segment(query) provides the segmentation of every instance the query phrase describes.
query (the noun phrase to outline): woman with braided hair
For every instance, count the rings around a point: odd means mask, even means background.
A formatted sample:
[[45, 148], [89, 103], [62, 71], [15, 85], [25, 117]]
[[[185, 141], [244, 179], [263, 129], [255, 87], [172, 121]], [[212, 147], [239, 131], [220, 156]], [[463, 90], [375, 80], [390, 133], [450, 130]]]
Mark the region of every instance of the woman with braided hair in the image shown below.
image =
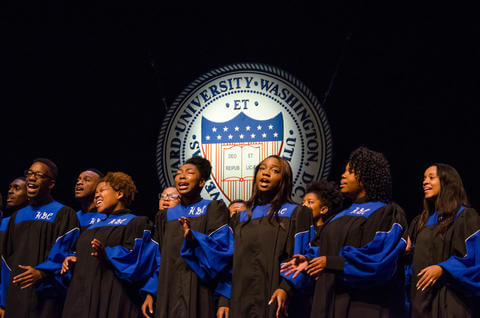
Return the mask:
[[340, 190], [345, 196], [353, 201], [352, 205], [329, 219], [322, 225], [313, 241], [311, 252], [305, 255], [295, 255], [293, 260], [283, 266], [282, 270], [286, 276], [294, 272], [293, 277], [301, 274], [308, 275], [316, 280], [311, 313], [311, 317], [403, 317], [403, 273], [398, 265], [399, 257], [405, 249], [406, 241], [403, 237], [406, 226], [405, 212], [396, 204], [391, 202], [392, 188], [389, 164], [384, 155], [361, 146], [351, 153], [340, 183]]

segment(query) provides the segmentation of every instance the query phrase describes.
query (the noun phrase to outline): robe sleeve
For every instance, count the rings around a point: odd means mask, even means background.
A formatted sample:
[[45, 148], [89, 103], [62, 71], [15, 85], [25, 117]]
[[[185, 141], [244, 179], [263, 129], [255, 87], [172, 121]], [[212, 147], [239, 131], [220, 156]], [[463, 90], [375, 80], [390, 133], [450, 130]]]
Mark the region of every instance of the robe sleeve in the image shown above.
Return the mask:
[[14, 237], [13, 231], [14, 227], [13, 223], [18, 212], [19, 211], [15, 211], [8, 219], [6, 218], [2, 219], [2, 225], [1, 223], [2, 230], [0, 233], [0, 245], [1, 263], [0, 292], [0, 305], [5, 309], [7, 293], [10, 281], [10, 277], [12, 273], [11, 265], [8, 264], [8, 260], [12, 252], [12, 239], [10, 239]]
[[[219, 275], [217, 280], [217, 284], [214, 293], [219, 296], [218, 303], [218, 307], [230, 307], [230, 302], [232, 282], [233, 266], [231, 266], [224, 269]], [[236, 228], [240, 221], [239, 218], [241, 213], [236, 213], [230, 218], [229, 223], [231, 230], [236, 229]]]
[[[362, 231], [361, 247], [350, 246], [345, 246], [341, 249], [339, 257], [343, 259], [343, 278], [346, 283], [357, 287], [366, 288], [384, 284], [391, 280], [397, 269], [398, 258], [403, 254], [406, 246], [405, 231], [407, 222], [404, 211], [397, 204], [388, 204], [373, 213], [364, 224]], [[341, 266], [341, 259], [327, 257], [327, 266], [334, 259], [334, 266]]]
[[[287, 249], [288, 257], [283, 261], [287, 261], [292, 258], [292, 256], [296, 254], [309, 255], [315, 252], [311, 250], [315, 251], [310, 244], [315, 235], [312, 213], [311, 209], [303, 206], [298, 206], [296, 209], [296, 213], [293, 214], [292, 229], [287, 242]], [[287, 276], [280, 272], [281, 277], [280, 281], [279, 288], [283, 289], [288, 292], [290, 291], [292, 286], [297, 289], [301, 288], [305, 289], [309, 279], [304, 273], [300, 273], [294, 280], [292, 277], [294, 273]]]
[[161, 245], [163, 234], [164, 225], [166, 220], [166, 210], [161, 210], [157, 212], [155, 218], [155, 222], [152, 236], [152, 240], [157, 246], [158, 251], [155, 255], [157, 264], [155, 264], [152, 272], [147, 279], [146, 282], [141, 289], [141, 292], [145, 294], [149, 294], [155, 298], [157, 297], [158, 280], [159, 268], [161, 261]]
[[[320, 256], [319, 253], [319, 247], [317, 246], [313, 246], [310, 242], [308, 248], [304, 256], [308, 258], [308, 259], [312, 259], [316, 257]], [[312, 231], [314, 231], [313, 225], [312, 227]]]
[[478, 214], [475, 210], [467, 208], [462, 211], [455, 221], [454, 225], [453, 245], [456, 255], [452, 256], [438, 265], [442, 267], [449, 274], [445, 276], [446, 284], [450, 285], [458, 291], [467, 296], [480, 296], [480, 218]]
[[405, 307], [408, 313], [411, 307], [411, 298], [410, 294], [412, 281], [413, 270], [412, 266], [413, 254], [415, 247], [415, 234], [417, 223], [419, 219], [419, 214], [410, 223], [406, 232], [406, 238], [410, 237], [412, 247], [410, 251], [406, 251], [402, 258], [404, 266], [404, 279], [405, 301]]
[[219, 273], [225, 269], [232, 267], [234, 243], [233, 233], [228, 221], [229, 217], [229, 213], [227, 208], [223, 201], [212, 201], [207, 208], [207, 216], [206, 233], [203, 233], [191, 230], [192, 238], [184, 240], [180, 253], [183, 259], [202, 281], [207, 282], [216, 279]]
[[6, 296], [8, 288], [9, 280], [10, 282], [11, 271], [9, 267], [7, 265], [3, 257], [2, 257], [1, 261], [0, 276], [1, 274], [0, 281], [0, 307], [5, 308], [6, 300]]
[[69, 271], [67, 275], [60, 275], [62, 264], [67, 256], [74, 255], [73, 248], [80, 234], [80, 226], [76, 212], [71, 208], [64, 206], [59, 211], [55, 219], [55, 240], [49, 252], [46, 260], [35, 267], [36, 269], [41, 271], [43, 278], [36, 286], [37, 291], [49, 290], [52, 286], [65, 292], [71, 277]]
[[[158, 283], [158, 269], [156, 269], [147, 279], [146, 283], [143, 286], [140, 291], [145, 294], [149, 294], [155, 298], [157, 293]], [[158, 256], [157, 262], [160, 263], [160, 252]]]
[[223, 270], [218, 276], [214, 293], [218, 295], [219, 297], [219, 306], [229, 307], [229, 301], [231, 297], [231, 290], [232, 272], [233, 268], [232, 267], [228, 267]]
[[[2, 254], [1, 256], [0, 271], [0, 307], [5, 308], [6, 296], [10, 279], [11, 271], [6, 262]], [[5, 238], [5, 232], [10, 218], [3, 218], [0, 227], [0, 246], [3, 245]]]
[[105, 248], [106, 256], [115, 269], [115, 273], [118, 278], [130, 282], [137, 282], [148, 279], [155, 271], [158, 267], [159, 253], [158, 244], [152, 240], [151, 233], [152, 225], [147, 217], [134, 217], [126, 226], [124, 240], [121, 245], [113, 246], [108, 246]]
[[309, 260], [314, 258], [320, 256], [319, 252], [320, 248], [319, 249], [320, 242], [319, 242], [323, 228], [323, 226], [319, 227], [317, 232], [315, 234], [315, 229], [313, 225], [312, 227], [312, 231], [314, 235], [310, 243], [309, 242], [309, 247], [305, 255]]

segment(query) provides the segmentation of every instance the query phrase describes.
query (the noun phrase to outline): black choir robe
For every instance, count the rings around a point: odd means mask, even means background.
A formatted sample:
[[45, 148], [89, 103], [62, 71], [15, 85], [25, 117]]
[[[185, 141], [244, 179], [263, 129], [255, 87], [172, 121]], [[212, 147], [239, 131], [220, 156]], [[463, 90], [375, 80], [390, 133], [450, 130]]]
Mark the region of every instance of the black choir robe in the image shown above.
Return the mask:
[[270, 299], [276, 289], [280, 288], [284, 290], [291, 296], [295, 293], [294, 285], [280, 274], [280, 267], [282, 263], [288, 261], [295, 254], [305, 254], [314, 233], [312, 214], [311, 209], [296, 204], [284, 203], [278, 213], [278, 219], [274, 216], [268, 216], [270, 204], [254, 207], [250, 221], [245, 210], [234, 215], [231, 223], [234, 231], [235, 241], [234, 259], [230, 308], [230, 317], [236, 318], [251, 317], [272, 317], [276, 315], [277, 306], [276, 302], [268, 305]]
[[[72, 246], [79, 232], [78, 220], [74, 210], [55, 201], [41, 206], [28, 206], [13, 213], [6, 228], [2, 256], [11, 272], [6, 298], [6, 317], [46, 317], [51, 318], [60, 317], [64, 300], [64, 289], [58, 285], [54, 277], [41, 266], [51, 255], [69, 250]], [[43, 279], [32, 286], [22, 290], [11, 282], [12, 278], [25, 271], [17, 265], [26, 265], [35, 267], [42, 272]]]
[[[216, 295], [220, 295], [222, 299], [229, 298], [229, 291], [224, 278], [231, 271], [233, 250], [233, 235], [229, 223], [229, 212], [223, 201], [209, 200], [203, 199], [189, 206], [178, 205], [169, 209], [159, 211], [156, 216], [154, 239], [158, 242], [161, 249], [161, 258], [158, 279], [157, 291], [151, 289], [147, 292], [156, 295], [155, 317], [169, 318], [189, 318], [216, 317]], [[177, 220], [182, 217], [190, 218], [191, 231], [193, 239], [185, 239], [181, 225]]]
[[[424, 228], [415, 236], [415, 230], [418, 217], [413, 220], [409, 231], [414, 248], [413, 252], [411, 294], [411, 317], [446, 317], [480, 317], [480, 217], [474, 209], [461, 207], [454, 221], [443, 235], [438, 232], [438, 213], [433, 213], [429, 218]], [[422, 269], [432, 265], [440, 265], [443, 269], [443, 274], [433, 286], [421, 291], [416, 291], [416, 285], [419, 279], [418, 274]]]
[[59, 238], [56, 243], [54, 248], [50, 251], [49, 255], [46, 261], [38, 265], [36, 268], [42, 270], [50, 276], [55, 282], [58, 289], [63, 291], [63, 294], [65, 294], [71, 280], [71, 270], [61, 275], [60, 274], [63, 262], [67, 256], [75, 256], [74, 246], [80, 234], [84, 231], [91, 225], [104, 219], [108, 216], [102, 213], [94, 212], [84, 213], [78, 210], [76, 214], [80, 225], [80, 231], [77, 229]]
[[94, 224], [103, 220], [108, 216], [103, 213], [95, 212], [83, 212], [82, 210], [78, 210], [80, 211], [77, 211], [77, 216], [80, 224], [80, 228], [81, 232], [82, 232], [87, 229], [90, 225]]
[[[87, 317], [91, 318], [100, 317], [139, 317], [141, 313], [141, 306], [143, 299], [139, 291], [147, 279], [157, 268], [156, 255], [158, 251], [158, 245], [151, 240], [151, 231], [153, 226], [146, 216], [135, 216], [129, 209], [113, 212], [104, 219], [89, 226], [79, 237], [75, 247], [77, 260], [73, 267], [72, 279], [67, 294], [63, 313], [63, 317]], [[105, 247], [105, 260], [91, 255], [92, 251], [91, 242], [96, 237]]]
[[[3, 257], [2, 257], [0, 261], [0, 307], [5, 308], [6, 298], [10, 277], [11, 272]], [[0, 247], [4, 245], [5, 239], [6, 231], [10, 217], [6, 217], [2, 219], [0, 227]]]
[[320, 273], [316, 282], [311, 313], [311, 317], [357, 317], [361, 318], [372, 317], [404, 317], [404, 273], [400, 261], [406, 246], [406, 219], [404, 211], [396, 204], [392, 203], [388, 204], [381, 202], [363, 202], [354, 204], [331, 218], [321, 228], [312, 242], [314, 254], [309, 257], [326, 256], [326, 268]]

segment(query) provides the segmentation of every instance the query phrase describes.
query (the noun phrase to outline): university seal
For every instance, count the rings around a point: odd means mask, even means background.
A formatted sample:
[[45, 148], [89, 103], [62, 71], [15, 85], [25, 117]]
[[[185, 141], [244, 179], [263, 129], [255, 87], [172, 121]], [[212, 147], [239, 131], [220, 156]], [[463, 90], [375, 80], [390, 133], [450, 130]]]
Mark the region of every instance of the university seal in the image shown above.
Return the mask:
[[327, 177], [331, 164], [332, 146], [330, 129], [325, 113], [318, 100], [303, 83], [288, 73], [275, 67], [262, 64], [242, 63], [221, 67], [206, 73], [185, 88], [172, 104], [163, 121], [158, 138], [156, 160], [158, 173], [162, 187], [173, 184], [176, 169], [189, 158], [196, 155], [209, 159], [212, 165], [212, 175], [201, 193], [203, 197], [209, 199], [220, 199], [228, 203], [235, 199], [248, 199], [251, 193], [255, 166], [267, 156], [275, 154], [287, 159], [292, 168], [294, 185], [292, 196], [295, 201], [301, 202], [305, 192], [306, 183]]

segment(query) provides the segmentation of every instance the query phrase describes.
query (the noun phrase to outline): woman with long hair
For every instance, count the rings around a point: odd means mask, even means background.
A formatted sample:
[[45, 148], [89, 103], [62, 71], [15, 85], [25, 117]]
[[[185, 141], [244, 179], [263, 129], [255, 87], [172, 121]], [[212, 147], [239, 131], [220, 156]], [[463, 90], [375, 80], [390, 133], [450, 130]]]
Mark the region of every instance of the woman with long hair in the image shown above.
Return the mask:
[[312, 243], [315, 247], [306, 255], [296, 255], [293, 260], [284, 266], [282, 270], [287, 275], [294, 272], [293, 276], [303, 273], [316, 279], [311, 313], [311, 317], [403, 317], [403, 273], [398, 265], [400, 256], [405, 249], [406, 241], [403, 237], [406, 221], [404, 212], [398, 205], [392, 202], [392, 184], [389, 164], [384, 155], [361, 146], [351, 153], [340, 183], [340, 190], [348, 198], [353, 201], [352, 205], [326, 221], [320, 228]]
[[410, 239], [413, 250], [411, 296], [411, 317], [480, 317], [480, 283], [480, 217], [474, 209], [470, 208], [466, 193], [460, 176], [453, 166], [441, 163], [436, 163], [431, 165], [426, 169], [422, 183], [424, 192], [423, 211], [412, 222], [410, 229]]
[[291, 168], [285, 159], [274, 155], [262, 160], [255, 169], [252, 196], [247, 202], [247, 209], [233, 215], [232, 226], [235, 237], [231, 299], [230, 304], [230, 317], [279, 317], [287, 314], [287, 295], [293, 292], [292, 285], [280, 275], [280, 264], [296, 254], [305, 252], [313, 236], [312, 213], [310, 209], [294, 203], [291, 198], [293, 180]]

